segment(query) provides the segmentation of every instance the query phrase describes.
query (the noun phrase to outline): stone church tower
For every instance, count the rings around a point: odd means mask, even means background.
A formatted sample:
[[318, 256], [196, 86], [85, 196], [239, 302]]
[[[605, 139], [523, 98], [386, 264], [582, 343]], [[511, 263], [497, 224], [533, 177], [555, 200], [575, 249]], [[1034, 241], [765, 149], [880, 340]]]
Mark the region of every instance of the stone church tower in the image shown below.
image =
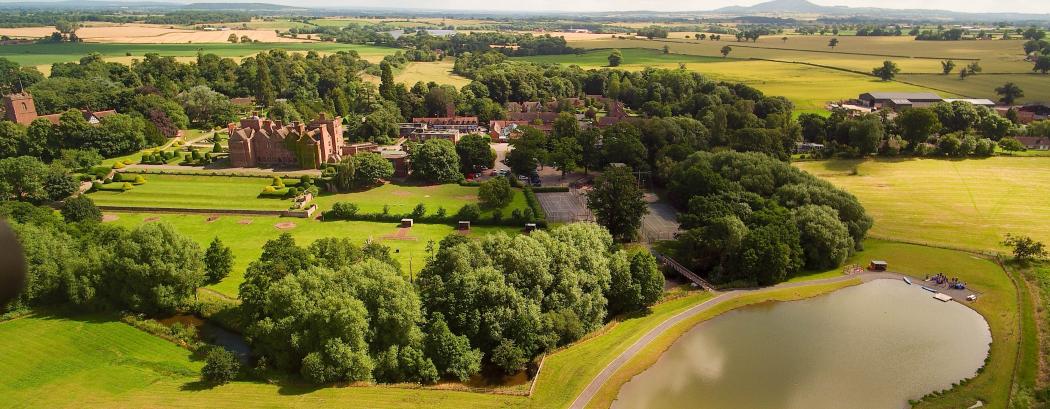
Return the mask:
[[24, 125], [29, 125], [32, 121], [38, 117], [35, 107], [34, 101], [32, 95], [24, 92], [4, 96], [3, 100], [5, 109], [5, 119]]

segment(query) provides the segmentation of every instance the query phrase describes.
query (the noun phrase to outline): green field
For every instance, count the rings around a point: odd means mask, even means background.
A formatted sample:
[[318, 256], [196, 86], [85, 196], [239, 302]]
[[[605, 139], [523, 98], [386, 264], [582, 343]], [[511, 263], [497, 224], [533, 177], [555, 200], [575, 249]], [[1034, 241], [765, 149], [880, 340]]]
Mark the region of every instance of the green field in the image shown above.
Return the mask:
[[[399, 227], [394, 223], [347, 221], [323, 222], [311, 219], [283, 218], [272, 216], [246, 216], [226, 215], [210, 222], [206, 214], [158, 214], [114, 212], [118, 219], [108, 223], [133, 228], [147, 221], [167, 223], [205, 248], [216, 236], [232, 249], [235, 259], [233, 272], [225, 280], [209, 288], [231, 297], [237, 297], [239, 283], [243, 282], [243, 274], [249, 263], [257, 259], [262, 253], [261, 247], [267, 241], [285, 232], [292, 234], [300, 245], [308, 245], [315, 240], [328, 237], [349, 238], [361, 244], [370, 239], [390, 247], [406, 275], [412, 277], [423, 267], [426, 247], [429, 241], [437, 241], [454, 232], [453, 226], [441, 224], [416, 224], [406, 237], [393, 237]], [[471, 236], [478, 237], [498, 231], [505, 231], [514, 235], [518, 228], [473, 226]], [[295, 223], [295, 228], [277, 229], [277, 223]]]
[[48, 65], [61, 62], [74, 62], [91, 53], [98, 53], [105, 57], [126, 57], [129, 52], [133, 58], [141, 58], [147, 53], [156, 53], [163, 56], [184, 57], [195, 57], [198, 52], [212, 53], [222, 57], [245, 57], [264, 51], [275, 49], [304, 52], [311, 51], [326, 53], [355, 50], [365, 59], [377, 60], [398, 50], [393, 48], [349, 44], [321, 42], [311, 43], [259, 43], [243, 44], [221, 43], [179, 44], [130, 44], [108, 43], [59, 43], [16, 45], [6, 45], [0, 48], [0, 56], [26, 66]]
[[[876, 221], [870, 234], [895, 240], [908, 240], [978, 250], [1001, 250], [999, 243], [1007, 233], [1024, 234], [1044, 242], [1050, 241], [1050, 218], [1041, 216], [1050, 211], [1050, 163], [1044, 158], [993, 157], [986, 159], [960, 160], [904, 159], [864, 161], [847, 160], [799, 162], [795, 165], [855, 194]], [[850, 175], [855, 167], [859, 175]]]
[[[780, 63], [776, 62], [678, 54], [664, 54], [657, 50], [623, 49], [624, 59], [619, 69], [637, 71], [649, 67], [678, 69], [680, 63], [686, 64], [686, 69], [698, 72], [714, 80], [740, 82], [756, 88], [769, 95], [786, 97], [794, 103], [797, 111], [812, 111], [823, 110], [828, 102], [856, 98], [859, 94], [873, 90], [888, 91], [917, 92], [930, 91], [929, 89], [897, 82], [882, 82], [870, 76], [832, 69], [799, 64]], [[581, 56], [573, 55], [524, 57], [525, 60], [566, 65], [579, 65], [587, 70], [605, 67], [610, 50], [589, 51]]]

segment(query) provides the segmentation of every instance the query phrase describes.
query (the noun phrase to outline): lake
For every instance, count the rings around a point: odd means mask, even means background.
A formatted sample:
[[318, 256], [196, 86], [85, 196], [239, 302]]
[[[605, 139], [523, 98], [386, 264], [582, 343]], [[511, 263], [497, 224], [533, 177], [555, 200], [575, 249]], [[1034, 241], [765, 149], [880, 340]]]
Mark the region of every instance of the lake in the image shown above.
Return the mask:
[[681, 337], [652, 366], [623, 385], [612, 408], [854, 408], [905, 408], [909, 399], [918, 399], [930, 392], [950, 388], [952, 383], [974, 376], [988, 354], [991, 335], [986, 322], [978, 313], [960, 303], [934, 301], [931, 293], [897, 280], [877, 280], [810, 299], [790, 302], [764, 303], [731, 311], [696, 326]]

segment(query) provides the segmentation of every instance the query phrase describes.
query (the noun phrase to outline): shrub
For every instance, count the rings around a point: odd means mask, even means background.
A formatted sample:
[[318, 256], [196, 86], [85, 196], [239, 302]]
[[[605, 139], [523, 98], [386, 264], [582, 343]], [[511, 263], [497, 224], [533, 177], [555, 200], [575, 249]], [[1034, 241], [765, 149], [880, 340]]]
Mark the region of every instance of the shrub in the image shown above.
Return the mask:
[[331, 210], [324, 212], [323, 218], [327, 220], [351, 220], [357, 215], [359, 208], [356, 204], [348, 202], [335, 202], [333, 205]]
[[240, 369], [240, 363], [232, 353], [224, 348], [220, 347], [215, 347], [210, 349], [205, 359], [205, 364], [201, 369], [201, 380], [208, 383], [215, 384], [224, 384], [229, 382], [236, 377]]
[[62, 217], [68, 222], [95, 221], [101, 221], [102, 217], [101, 212], [91, 199], [83, 195], [70, 198], [65, 201], [61, 210]]
[[126, 191], [131, 190], [133, 187], [132, 183], [126, 182], [121, 185], [121, 190]]
[[476, 204], [467, 204], [460, 209], [457, 213], [458, 220], [471, 221], [475, 221], [480, 218], [481, 212], [480, 207]]
[[123, 163], [118, 161], [119, 162], [115, 162], [112, 167], [114, 169], [122, 169], [126, 166]]
[[272, 179], [271, 186], [278, 188], [284, 188], [285, 184], [280, 176], [274, 176]]
[[273, 193], [277, 190], [276, 189], [275, 187], [271, 185], [272, 186], [267, 186], [263, 188], [263, 193]]
[[410, 212], [410, 217], [414, 219], [422, 219], [426, 212], [426, 206], [422, 203], [418, 203], [415, 207], [411, 213]]
[[1006, 151], [1016, 152], [1017, 151], [1022, 151], [1026, 150], [1026, 147], [1016, 139], [1007, 137], [1000, 140], [999, 143], [999, 147]]
[[446, 217], [447, 215], [447, 211], [444, 207], [440, 207], [435, 211], [435, 216], [442, 219]]
[[146, 183], [146, 179], [141, 175], [139, 175], [135, 177], [133, 184], [137, 185], [141, 185], [145, 183]]

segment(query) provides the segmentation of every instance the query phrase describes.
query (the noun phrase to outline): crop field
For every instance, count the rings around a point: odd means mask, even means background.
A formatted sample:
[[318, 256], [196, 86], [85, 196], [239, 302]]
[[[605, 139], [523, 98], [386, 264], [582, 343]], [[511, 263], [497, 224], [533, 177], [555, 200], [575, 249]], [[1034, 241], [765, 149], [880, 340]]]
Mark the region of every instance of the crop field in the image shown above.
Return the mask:
[[[282, 42], [311, 42], [303, 36], [299, 38], [279, 37], [273, 29], [257, 29], [253, 28], [209, 31], [181, 28], [169, 25], [143, 24], [124, 24], [120, 25], [95, 25], [87, 26], [77, 30], [76, 34], [87, 43], [140, 43], [144, 44], [173, 43], [225, 43], [231, 33], [240, 37], [247, 36], [253, 40], [269, 43]], [[0, 28], [0, 35], [7, 35], [13, 37], [40, 38], [48, 36], [57, 30], [53, 27], [28, 27], [26, 28]], [[230, 26], [239, 27], [238, 23]]]
[[[855, 194], [875, 220], [871, 234], [889, 239], [915, 241], [978, 250], [1002, 250], [1001, 241], [1006, 233], [1027, 235], [1044, 242], [1050, 241], [1050, 218], [1041, 217], [1050, 211], [1050, 167], [1045, 158], [1007, 157], [993, 157], [986, 159], [961, 160], [907, 159], [862, 161], [846, 160], [799, 162], [794, 165]], [[852, 175], [854, 168], [859, 174]]]
[[235, 44], [231, 43], [183, 44], [128, 44], [106, 43], [59, 43], [16, 45], [6, 45], [0, 48], [0, 56], [23, 65], [33, 66], [46, 65], [62, 62], [74, 62], [91, 53], [98, 53], [105, 57], [127, 57], [128, 52], [133, 57], [141, 59], [146, 53], [156, 53], [162, 56], [185, 57], [195, 57], [198, 52], [212, 53], [222, 57], [245, 57], [273, 49], [281, 49], [291, 52], [299, 52], [316, 51], [322, 53], [330, 53], [353, 50], [358, 52], [362, 58], [371, 61], [379, 61], [384, 56], [392, 54], [398, 49], [363, 45], [313, 42], [311, 43], [267, 43]]
[[[423, 267], [426, 247], [431, 240], [437, 242], [455, 231], [453, 226], [441, 224], [417, 224], [400, 235], [397, 223], [350, 221], [323, 222], [311, 219], [283, 218], [272, 216], [256, 216], [222, 215], [211, 221], [207, 220], [213, 216], [203, 214], [159, 214], [112, 212], [107, 214], [117, 218], [106, 223], [132, 228], [144, 223], [155, 222], [167, 223], [205, 248], [216, 236], [233, 251], [235, 259], [233, 273], [223, 281], [209, 288], [231, 297], [236, 297], [247, 266], [262, 254], [261, 246], [267, 241], [276, 238], [283, 233], [289, 233], [296, 238], [298, 244], [305, 246], [318, 239], [328, 237], [349, 238], [360, 244], [368, 240], [374, 240], [391, 248], [405, 275], [411, 277]], [[515, 233], [520, 229], [505, 227], [472, 226], [470, 237], [479, 237], [499, 231]]]
[[[620, 49], [624, 56], [620, 69], [631, 70], [641, 70], [647, 67], [677, 69], [680, 63], [684, 63], [687, 69], [701, 73], [715, 80], [741, 82], [758, 89], [769, 95], [783, 96], [795, 103], [797, 111], [811, 111], [822, 110], [828, 102], [857, 97], [859, 94], [873, 90], [922, 92], [928, 89], [898, 82], [882, 82], [873, 77], [844, 71], [806, 65], [715, 57], [678, 54], [664, 54], [660, 51], [639, 49]], [[607, 60], [610, 50], [603, 49], [588, 52], [580, 56], [572, 55], [527, 57], [521, 59], [532, 61], [570, 65], [575, 64], [587, 69], [607, 66]]]

